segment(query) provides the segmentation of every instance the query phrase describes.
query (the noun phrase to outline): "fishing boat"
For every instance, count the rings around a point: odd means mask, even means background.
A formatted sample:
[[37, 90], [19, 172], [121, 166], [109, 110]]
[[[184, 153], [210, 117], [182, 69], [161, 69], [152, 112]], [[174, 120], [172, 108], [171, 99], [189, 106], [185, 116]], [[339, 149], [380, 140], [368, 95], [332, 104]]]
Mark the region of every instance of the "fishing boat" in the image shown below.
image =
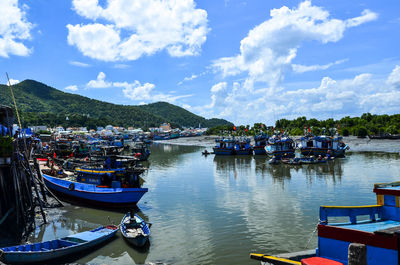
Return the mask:
[[263, 133], [261, 134], [255, 135], [254, 138], [255, 143], [253, 149], [255, 155], [266, 155], [266, 151], [265, 148], [267, 144], [269, 137], [267, 134]]
[[150, 150], [149, 146], [143, 142], [136, 142], [133, 144], [132, 151], [133, 155], [141, 161], [147, 161], [151, 153]]
[[[122, 208], [134, 206], [148, 190], [147, 188], [142, 188], [143, 181], [137, 173], [135, 173], [135, 168], [92, 168], [88, 167], [76, 168], [74, 172], [64, 170], [53, 164], [49, 167], [45, 161], [40, 161], [39, 164], [42, 177], [46, 186], [66, 200], [73, 201], [77, 201], [86, 204], [103, 207]], [[139, 169], [139, 172], [144, 169]]]
[[288, 136], [279, 134], [280, 135], [274, 135], [269, 138], [267, 146], [265, 147], [267, 155], [274, 157], [279, 160], [279, 159], [286, 158], [291, 158], [295, 157], [295, 144], [293, 140], [289, 137]]
[[[366, 264], [371, 265], [396, 264], [400, 264], [400, 248], [399, 244], [400, 240], [400, 205], [399, 201], [400, 195], [400, 181], [391, 183], [375, 184], [373, 190], [377, 198], [377, 205], [353, 206], [321, 206], [319, 214], [319, 223], [317, 228], [318, 234], [318, 245], [316, 250], [311, 252], [302, 252], [303, 256], [296, 253], [288, 253], [275, 256], [260, 254], [251, 254], [251, 258], [274, 264], [304, 264], [299, 261], [305, 257], [304, 253], [309, 253], [306, 255], [337, 262], [338, 263], [311, 263], [314, 264], [340, 264], [347, 265], [349, 256], [355, 253], [349, 253], [350, 249], [354, 247], [353, 243], [357, 243], [356, 247], [360, 247], [358, 251], [364, 251], [366, 256]], [[347, 216], [348, 222], [342, 222]]]
[[336, 137], [332, 137], [323, 135], [321, 136], [316, 136], [308, 135], [301, 138], [300, 141], [299, 147], [302, 155], [309, 156], [317, 156], [319, 155], [326, 156], [328, 155], [336, 157], [342, 157], [345, 155], [345, 151], [350, 147], [343, 142], [343, 137], [338, 136]]
[[237, 138], [234, 144], [234, 149], [235, 155], [252, 155], [253, 153], [253, 148], [250, 142], [251, 142], [250, 138], [240, 137], [238, 138]]
[[92, 248], [112, 238], [116, 234], [119, 229], [117, 226], [111, 225], [107, 226], [102, 226], [90, 231], [87, 231], [58, 239], [37, 243], [0, 248], [0, 260], [5, 263], [19, 264], [22, 263], [28, 264], [33, 263], [41, 263], [69, 256]]
[[226, 137], [220, 137], [215, 140], [216, 144], [215, 148], [214, 146], [213, 148], [215, 155], [233, 155], [235, 154], [235, 150], [234, 145], [235, 145], [235, 141], [234, 137], [224, 138]]
[[132, 214], [128, 212], [123, 218], [121, 221], [121, 233], [126, 241], [133, 245], [134, 246], [138, 247], [142, 247], [148, 242], [150, 233], [149, 225], [141, 218], [138, 215], [134, 214], [132, 219], [131, 215]]

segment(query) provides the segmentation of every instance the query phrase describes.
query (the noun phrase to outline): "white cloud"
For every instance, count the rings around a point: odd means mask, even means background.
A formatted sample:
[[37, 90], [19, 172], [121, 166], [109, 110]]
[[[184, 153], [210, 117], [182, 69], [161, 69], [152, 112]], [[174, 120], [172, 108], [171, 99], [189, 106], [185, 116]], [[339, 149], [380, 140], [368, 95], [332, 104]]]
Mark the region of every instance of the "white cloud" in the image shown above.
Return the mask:
[[106, 82], [105, 79], [106, 76], [104, 72], [100, 72], [98, 75], [96, 80], [92, 80], [87, 83], [86, 87], [89, 88], [108, 88], [112, 86], [112, 83], [110, 82]]
[[25, 10], [28, 9], [28, 5], [23, 5], [22, 8], [18, 7], [18, 0], [2, 0], [1, 3], [1, 9], [2, 13], [0, 17], [0, 56], [8, 58], [9, 55], [28, 56], [32, 51], [31, 49], [26, 47], [22, 42], [24, 40], [28, 40], [31, 38], [30, 31], [33, 26], [26, 18], [26, 14]]
[[147, 100], [152, 99], [150, 95], [152, 91], [155, 87], [155, 85], [150, 83], [146, 83], [142, 85], [141, 85], [139, 81], [136, 80], [134, 83], [129, 83], [125, 82], [121, 83], [114, 83], [114, 86], [123, 88], [123, 92], [124, 96], [132, 100]]
[[372, 74], [360, 74], [349, 79], [335, 80], [330, 77], [324, 77], [318, 86], [292, 90], [282, 87], [275, 89], [265, 88], [249, 91], [246, 87], [246, 80], [241, 83], [235, 82], [231, 84], [224, 82], [217, 83], [210, 89], [211, 95], [211, 102], [203, 106], [192, 106], [191, 110], [206, 117], [215, 117], [224, 118], [239, 124], [251, 124], [255, 122], [266, 122], [272, 125], [275, 120], [282, 118], [292, 119], [301, 116], [320, 118], [351, 116], [358, 116], [366, 112], [381, 114], [400, 113], [400, 90], [399, 83], [400, 66], [396, 66], [388, 75], [387, 79], [375, 79]]
[[399, 89], [400, 89], [400, 67], [398, 64], [393, 70], [389, 76], [386, 82], [386, 83], [395, 87]]
[[271, 18], [252, 29], [245, 38], [241, 40], [240, 50], [240, 54], [230, 57], [221, 58], [213, 62], [213, 66], [216, 71], [222, 72], [223, 76], [230, 76], [242, 73], [247, 73], [247, 83], [261, 82], [269, 84], [272, 87], [278, 87], [285, 74], [291, 67], [291, 63], [297, 54], [297, 51], [303, 42], [310, 41], [317, 41], [322, 43], [335, 42], [339, 41], [343, 36], [344, 32], [347, 28], [357, 26], [363, 23], [376, 19], [378, 15], [368, 10], [364, 10], [361, 16], [344, 20], [330, 18], [329, 12], [320, 7], [313, 6], [310, 1], [304, 1], [296, 8], [291, 9], [285, 6], [278, 9], [271, 9], [270, 14]]
[[[193, 0], [183, 0], [179, 1], [169, 0], [138, 0], [133, 2], [122, 0], [108, 0], [105, 8], [101, 7], [97, 0], [73, 0], [73, 9], [80, 15], [97, 23], [82, 25], [67, 25], [68, 31], [68, 43], [77, 47], [85, 55], [97, 59], [106, 61], [135, 60], [145, 55], [151, 55], [165, 49], [172, 56], [176, 57], [198, 55], [202, 45], [206, 40], [206, 35], [209, 30], [207, 26], [207, 11], [197, 8]], [[101, 19], [105, 24], [98, 23]]]
[[193, 95], [173, 95], [173, 90], [166, 94], [154, 91], [156, 86], [151, 83], [146, 83], [142, 84], [140, 81], [136, 80], [132, 83], [126, 82], [112, 82], [106, 80], [106, 75], [104, 72], [100, 72], [98, 75], [96, 80], [91, 80], [86, 84], [86, 88], [98, 89], [107, 88], [122, 89], [122, 92], [125, 97], [133, 101], [141, 101], [144, 105], [150, 102], [163, 101], [174, 103], [179, 99], [189, 97]]
[[298, 73], [302, 73], [312, 71], [325, 70], [335, 65], [337, 65], [345, 62], [349, 60], [347, 59], [343, 59], [345, 60], [339, 60], [332, 63], [327, 64], [323, 65], [312, 65], [308, 66], [296, 64], [292, 64], [292, 68], [294, 72]]
[[76, 61], [70, 61], [69, 63], [72, 65], [80, 67], [84, 67], [84, 68], [92, 66], [89, 64]]
[[75, 85], [71, 85], [64, 88], [66, 90], [73, 91], [77, 91], [78, 89], [79, 88]]
[[12, 85], [14, 85], [20, 83], [20, 81], [18, 80], [13, 79], [9, 79], [9, 83]]

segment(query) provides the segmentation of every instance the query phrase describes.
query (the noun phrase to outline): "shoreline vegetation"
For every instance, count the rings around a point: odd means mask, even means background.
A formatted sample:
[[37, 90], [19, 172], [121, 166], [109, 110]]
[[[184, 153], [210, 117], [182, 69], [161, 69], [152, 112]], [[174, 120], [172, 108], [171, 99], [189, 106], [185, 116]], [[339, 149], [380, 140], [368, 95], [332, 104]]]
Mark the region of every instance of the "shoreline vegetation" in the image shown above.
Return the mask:
[[355, 136], [363, 138], [369, 135], [395, 135], [400, 133], [400, 114], [389, 115], [385, 114], [381, 115], [377, 115], [369, 113], [365, 113], [358, 117], [352, 117], [348, 116], [344, 117], [339, 120], [335, 120], [331, 118], [324, 120], [318, 120], [314, 118], [308, 119], [305, 116], [299, 117], [293, 120], [281, 119], [277, 120], [274, 126], [267, 126], [261, 123], [255, 123], [253, 127], [247, 125], [233, 126], [226, 125], [218, 126], [208, 129], [207, 134], [209, 135], [230, 134], [235, 133], [235, 135], [254, 135], [263, 132], [270, 134], [274, 132], [284, 132], [292, 136], [300, 136], [309, 133], [316, 135], [333, 135], [337, 132], [342, 136]]

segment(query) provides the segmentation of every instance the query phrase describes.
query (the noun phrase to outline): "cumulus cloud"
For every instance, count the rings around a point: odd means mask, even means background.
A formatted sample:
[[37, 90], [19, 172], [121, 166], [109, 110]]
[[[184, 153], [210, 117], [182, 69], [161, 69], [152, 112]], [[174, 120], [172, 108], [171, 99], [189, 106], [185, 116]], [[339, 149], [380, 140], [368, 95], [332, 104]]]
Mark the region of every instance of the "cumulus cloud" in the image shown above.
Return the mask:
[[351, 115], [357, 116], [367, 112], [379, 114], [400, 112], [400, 66], [396, 66], [388, 75], [387, 80], [375, 79], [373, 75], [366, 73], [357, 75], [353, 78], [341, 80], [336, 80], [330, 77], [323, 77], [318, 86], [292, 90], [281, 87], [277, 90], [267, 88], [256, 90], [251, 93], [245, 88], [245, 81], [241, 83], [235, 82], [230, 85], [226, 82], [218, 83], [211, 88], [211, 101], [208, 105], [197, 107], [191, 107], [192, 110], [207, 117], [215, 117], [224, 118], [240, 124], [250, 124], [261, 121], [273, 123], [278, 118], [295, 118], [302, 116], [321, 118], [334, 117], [341, 117]]
[[140, 81], [136, 80], [132, 83], [128, 82], [112, 82], [106, 80], [106, 75], [104, 72], [100, 72], [98, 75], [96, 80], [91, 80], [86, 84], [86, 88], [95, 89], [102, 89], [106, 88], [115, 89], [122, 89], [122, 92], [125, 97], [133, 101], [141, 101], [140, 103], [146, 104], [150, 102], [160, 101], [164, 101], [174, 103], [179, 99], [193, 96], [191, 95], [174, 95], [172, 90], [167, 94], [154, 91], [156, 87], [153, 83], [146, 83], [142, 84]]
[[25, 11], [28, 9], [28, 5], [23, 5], [21, 9], [18, 5], [18, 0], [3, 0], [1, 3], [2, 14], [0, 17], [0, 56], [8, 58], [10, 56], [8, 55], [26, 56], [30, 54], [32, 50], [26, 46], [22, 41], [31, 39], [30, 30], [32, 29], [33, 25], [27, 20]]
[[110, 82], [105, 81], [106, 75], [104, 72], [100, 72], [98, 75], [96, 80], [91, 80], [87, 83], [86, 87], [89, 88], [96, 88], [94, 89], [101, 88], [108, 88], [112, 86], [112, 83]]
[[284, 76], [290, 67], [293, 60], [296, 57], [299, 46], [306, 41], [317, 41], [322, 43], [335, 42], [339, 41], [343, 36], [346, 29], [357, 26], [377, 18], [377, 14], [365, 9], [362, 13], [361, 16], [344, 20], [330, 18], [329, 12], [320, 7], [311, 5], [311, 1], [304, 1], [296, 8], [291, 9], [285, 6], [278, 9], [271, 9], [270, 14], [271, 18], [252, 29], [245, 38], [241, 40], [240, 49], [240, 54], [230, 57], [225, 57], [214, 61], [213, 66], [214, 70], [220, 72], [225, 76], [230, 76], [242, 73], [247, 73], [248, 83], [261, 82], [269, 84], [272, 87], [278, 87]]
[[[202, 45], [206, 40], [206, 35], [209, 30], [207, 26], [207, 11], [197, 8], [193, 0], [174, 1], [170, 0], [140, 0], [136, 1], [108, 0], [104, 8], [98, 4], [98, 0], [73, 0], [73, 11], [83, 17], [94, 21], [90, 24], [67, 25], [68, 31], [68, 43], [77, 47], [85, 56], [106, 61], [135, 60], [145, 55], [151, 55], [165, 49], [170, 55], [176, 57], [198, 55]], [[97, 22], [104, 20], [104, 24]]]
[[79, 88], [75, 85], [71, 85], [66, 87], [63, 89], [70, 91], [77, 91], [78, 89]]
[[389, 76], [386, 82], [387, 84], [395, 87], [396, 88], [400, 89], [400, 67], [398, 64], [393, 70]]

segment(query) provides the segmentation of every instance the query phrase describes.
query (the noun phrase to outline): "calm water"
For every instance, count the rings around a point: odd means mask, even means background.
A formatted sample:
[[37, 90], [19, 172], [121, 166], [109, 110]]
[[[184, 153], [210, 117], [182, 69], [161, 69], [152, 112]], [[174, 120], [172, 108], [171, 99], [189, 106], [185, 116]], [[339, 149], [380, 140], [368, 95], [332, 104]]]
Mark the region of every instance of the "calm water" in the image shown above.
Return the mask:
[[[149, 170], [144, 176], [149, 191], [142, 199], [138, 206], [141, 210], [140, 215], [153, 224], [151, 231], [150, 246], [143, 250], [137, 250], [129, 246], [120, 235], [110, 243], [75, 261], [79, 263], [102, 264], [137, 264], [161, 262], [169, 264], [260, 264], [248, 258], [251, 251], [272, 254], [314, 248], [316, 244], [316, 235], [312, 236], [318, 220], [319, 206], [324, 204], [333, 205], [347, 205], [376, 204], [376, 199], [372, 191], [374, 183], [381, 182], [399, 181], [400, 159], [399, 154], [371, 153], [353, 153], [344, 158], [321, 165], [309, 165], [298, 167], [283, 165], [269, 165], [265, 157], [216, 157], [212, 155], [205, 157], [201, 155], [202, 147], [155, 144], [152, 148], [152, 154], [148, 164]], [[59, 210], [60, 219], [38, 229], [31, 240], [36, 241], [47, 240], [94, 228], [111, 220], [115, 223], [119, 223], [124, 214], [120, 213], [75, 206], [68, 206]]]

